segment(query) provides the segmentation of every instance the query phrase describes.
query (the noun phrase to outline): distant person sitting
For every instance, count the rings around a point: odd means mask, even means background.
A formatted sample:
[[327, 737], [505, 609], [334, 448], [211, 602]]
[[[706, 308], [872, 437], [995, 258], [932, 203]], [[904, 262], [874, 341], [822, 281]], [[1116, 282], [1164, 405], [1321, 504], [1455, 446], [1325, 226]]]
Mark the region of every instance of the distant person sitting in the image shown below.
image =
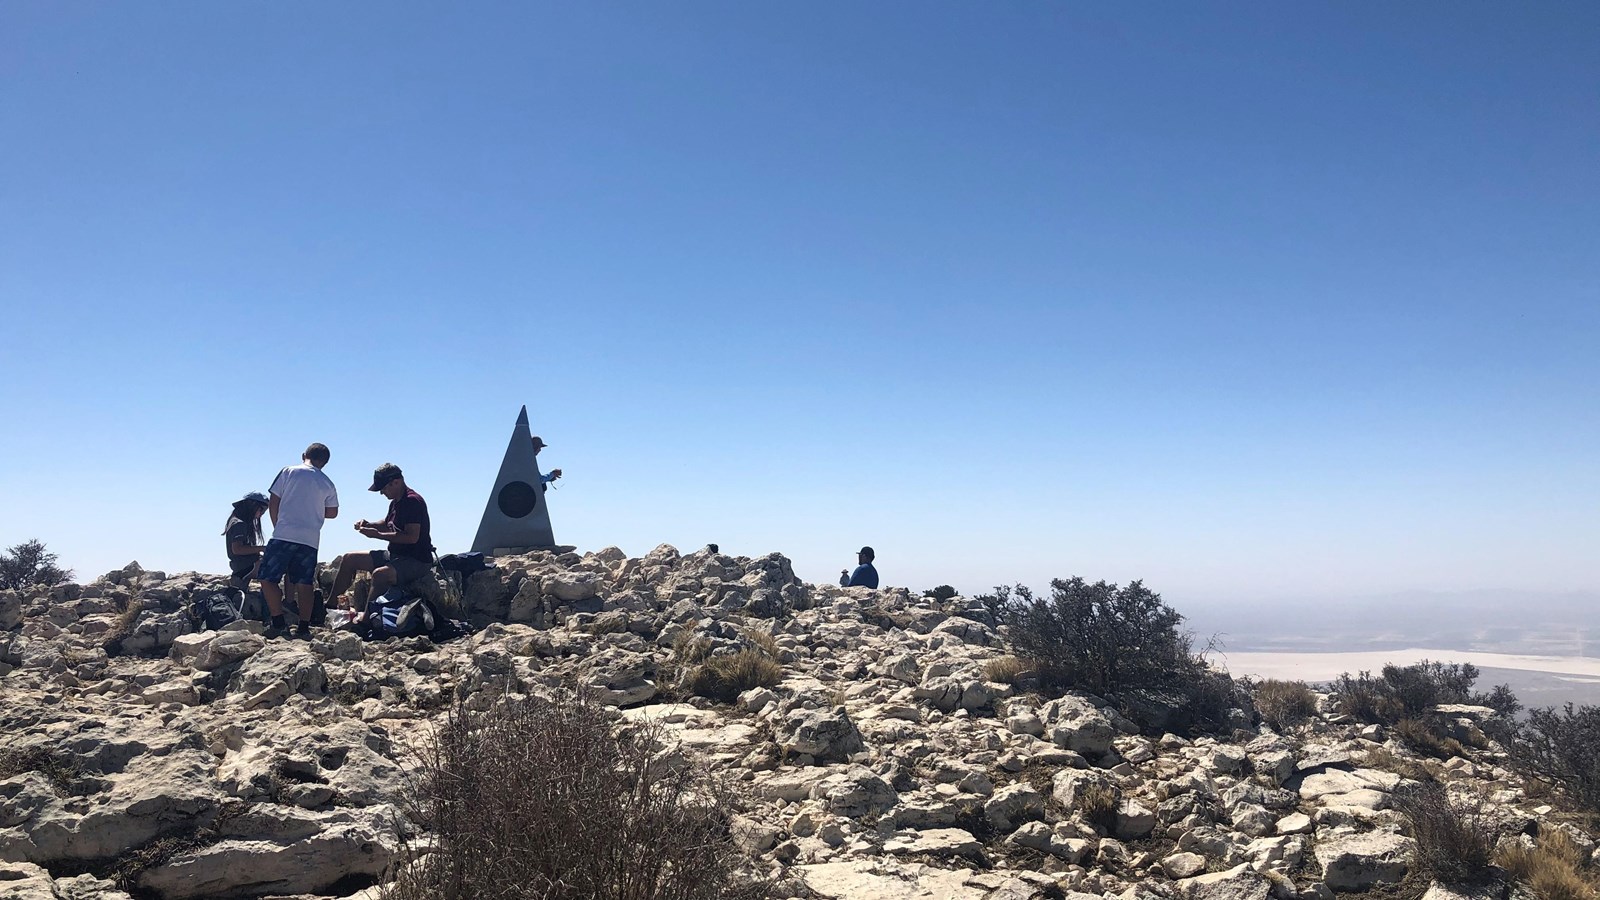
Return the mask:
[[[541, 491], [547, 491], [550, 483], [562, 477], [562, 470], [558, 468], [552, 470], [548, 473], [541, 475], [540, 483], [541, 487]], [[539, 436], [535, 435], [531, 439], [535, 457], [537, 457], [541, 450], [550, 445], [545, 444]]]
[[371, 572], [372, 578], [371, 597], [381, 595], [391, 587], [412, 582], [428, 574], [434, 564], [428, 508], [422, 497], [408, 486], [399, 466], [386, 462], [376, 470], [370, 491], [378, 492], [391, 501], [386, 519], [377, 523], [362, 520], [355, 523], [355, 529], [365, 537], [389, 542], [387, 550], [346, 553], [343, 557], [334, 583], [332, 605], [342, 606], [343, 594], [350, 588], [358, 572]]
[[314, 588], [320, 532], [324, 521], [338, 516], [338, 499], [334, 484], [322, 470], [330, 458], [330, 450], [322, 443], [312, 443], [302, 454], [302, 465], [282, 468], [270, 488], [269, 513], [275, 530], [263, 553], [258, 575], [271, 617], [270, 636], [281, 636], [286, 626], [283, 605], [284, 593], [279, 583], [286, 577], [296, 596], [299, 623], [294, 636], [299, 639], [309, 639], [314, 606]]
[[871, 547], [863, 547], [858, 553], [858, 567], [852, 572], [845, 570], [841, 570], [840, 585], [846, 587], [864, 587], [876, 589], [879, 584], [878, 574], [872, 563], [875, 558], [875, 553]]
[[225, 525], [224, 533], [232, 585], [237, 588], [248, 589], [250, 581], [255, 578], [265, 545], [261, 524], [261, 519], [271, 505], [266, 495], [259, 492], [250, 492], [233, 504], [231, 515]]

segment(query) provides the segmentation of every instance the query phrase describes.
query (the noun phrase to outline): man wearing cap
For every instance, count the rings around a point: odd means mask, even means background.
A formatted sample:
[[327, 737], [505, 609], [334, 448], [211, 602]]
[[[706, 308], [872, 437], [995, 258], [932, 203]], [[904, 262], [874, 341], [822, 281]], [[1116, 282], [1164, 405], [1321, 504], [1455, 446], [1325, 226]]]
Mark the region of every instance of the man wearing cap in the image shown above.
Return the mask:
[[358, 572], [372, 572], [372, 596], [380, 595], [394, 585], [408, 583], [426, 575], [434, 565], [429, 513], [422, 497], [407, 486], [401, 469], [393, 463], [385, 463], [376, 469], [370, 491], [378, 492], [391, 501], [386, 519], [377, 523], [362, 520], [355, 523], [355, 529], [364, 536], [388, 542], [388, 549], [344, 554], [334, 585], [332, 605], [343, 605], [342, 599]]
[[[547, 491], [550, 483], [562, 476], [562, 470], [558, 468], [552, 470], [548, 473], [541, 475], [541, 491]], [[549, 445], [542, 441], [541, 437], [535, 435], [531, 438], [535, 457], [537, 457], [541, 450]]]
[[321, 471], [330, 459], [329, 449], [321, 443], [311, 443], [303, 453], [301, 465], [283, 468], [271, 485], [268, 510], [273, 526], [273, 534], [263, 553], [258, 576], [272, 619], [270, 634], [280, 635], [286, 627], [283, 605], [284, 593], [279, 583], [286, 576], [296, 595], [299, 621], [295, 637], [309, 639], [309, 625], [314, 605], [313, 584], [315, 579], [320, 532], [324, 521], [338, 516], [338, 500], [334, 483]]
[[879, 584], [878, 574], [872, 563], [876, 555], [870, 546], [861, 548], [858, 554], [858, 566], [853, 573], [846, 570], [841, 570], [840, 585], [846, 587], [854, 587], [858, 586], [876, 589]]

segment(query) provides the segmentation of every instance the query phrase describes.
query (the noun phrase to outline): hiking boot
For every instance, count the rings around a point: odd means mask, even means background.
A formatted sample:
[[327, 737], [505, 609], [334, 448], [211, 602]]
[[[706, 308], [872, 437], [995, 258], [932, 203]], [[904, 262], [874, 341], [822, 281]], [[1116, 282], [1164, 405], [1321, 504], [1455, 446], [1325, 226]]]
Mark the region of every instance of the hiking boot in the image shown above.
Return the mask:
[[296, 628], [293, 635], [293, 640], [308, 641], [312, 639], [311, 630], [309, 625], [305, 623], [300, 623]]
[[263, 637], [268, 640], [287, 637], [290, 633], [289, 626], [269, 623], [263, 633]]

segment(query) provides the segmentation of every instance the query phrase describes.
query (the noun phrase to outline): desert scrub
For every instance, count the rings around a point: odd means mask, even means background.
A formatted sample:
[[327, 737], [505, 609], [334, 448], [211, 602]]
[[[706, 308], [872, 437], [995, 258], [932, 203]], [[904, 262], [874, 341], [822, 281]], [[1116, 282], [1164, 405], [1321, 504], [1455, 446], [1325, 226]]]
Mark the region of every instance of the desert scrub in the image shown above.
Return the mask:
[[1317, 703], [1315, 694], [1305, 682], [1266, 679], [1250, 684], [1256, 709], [1264, 721], [1280, 733], [1286, 728], [1306, 721], [1316, 714]]
[[1434, 722], [1424, 719], [1404, 718], [1392, 725], [1391, 731], [1395, 738], [1411, 750], [1443, 760], [1466, 755], [1466, 749], [1459, 741], [1441, 733]]
[[1413, 863], [1436, 880], [1448, 884], [1483, 884], [1493, 880], [1495, 873], [1491, 866], [1498, 833], [1494, 818], [1481, 795], [1472, 794], [1462, 799], [1452, 798], [1444, 784], [1431, 780], [1403, 783], [1392, 795], [1392, 805], [1403, 817], [1416, 844]]
[[1572, 804], [1589, 813], [1600, 813], [1600, 706], [1575, 707], [1568, 703], [1562, 711], [1546, 708], [1532, 710], [1510, 742], [1513, 764], [1524, 775], [1554, 786]]
[[688, 900], [765, 897], [765, 885], [740, 878], [745, 862], [729, 836], [731, 802], [723, 788], [696, 766], [662, 764], [660, 734], [653, 726], [618, 723], [599, 708], [569, 694], [549, 701], [533, 697], [509, 697], [483, 712], [454, 707], [426, 748], [411, 782], [407, 807], [413, 824], [433, 837], [428, 848], [405, 848], [394, 882], [382, 892], [387, 900], [471, 900], [536, 897], [559, 900]]
[[1116, 788], [1110, 785], [1094, 784], [1085, 787], [1079, 794], [1075, 807], [1085, 821], [1110, 833], [1115, 824], [1116, 816], [1120, 795]]

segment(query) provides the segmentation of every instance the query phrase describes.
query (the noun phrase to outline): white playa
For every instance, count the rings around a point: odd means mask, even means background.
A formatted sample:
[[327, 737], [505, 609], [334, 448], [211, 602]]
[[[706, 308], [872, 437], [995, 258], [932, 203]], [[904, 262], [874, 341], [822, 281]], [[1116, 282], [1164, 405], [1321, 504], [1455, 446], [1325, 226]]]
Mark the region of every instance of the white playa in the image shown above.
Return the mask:
[[1377, 674], [1385, 664], [1408, 665], [1425, 659], [1443, 662], [1470, 663], [1481, 668], [1510, 669], [1569, 676], [1570, 680], [1591, 683], [1600, 683], [1600, 657], [1564, 657], [1506, 654], [1486, 652], [1412, 648], [1388, 651], [1316, 652], [1237, 652], [1214, 655], [1213, 660], [1222, 665], [1233, 675], [1315, 682], [1328, 681], [1346, 672], [1353, 674], [1365, 670]]

